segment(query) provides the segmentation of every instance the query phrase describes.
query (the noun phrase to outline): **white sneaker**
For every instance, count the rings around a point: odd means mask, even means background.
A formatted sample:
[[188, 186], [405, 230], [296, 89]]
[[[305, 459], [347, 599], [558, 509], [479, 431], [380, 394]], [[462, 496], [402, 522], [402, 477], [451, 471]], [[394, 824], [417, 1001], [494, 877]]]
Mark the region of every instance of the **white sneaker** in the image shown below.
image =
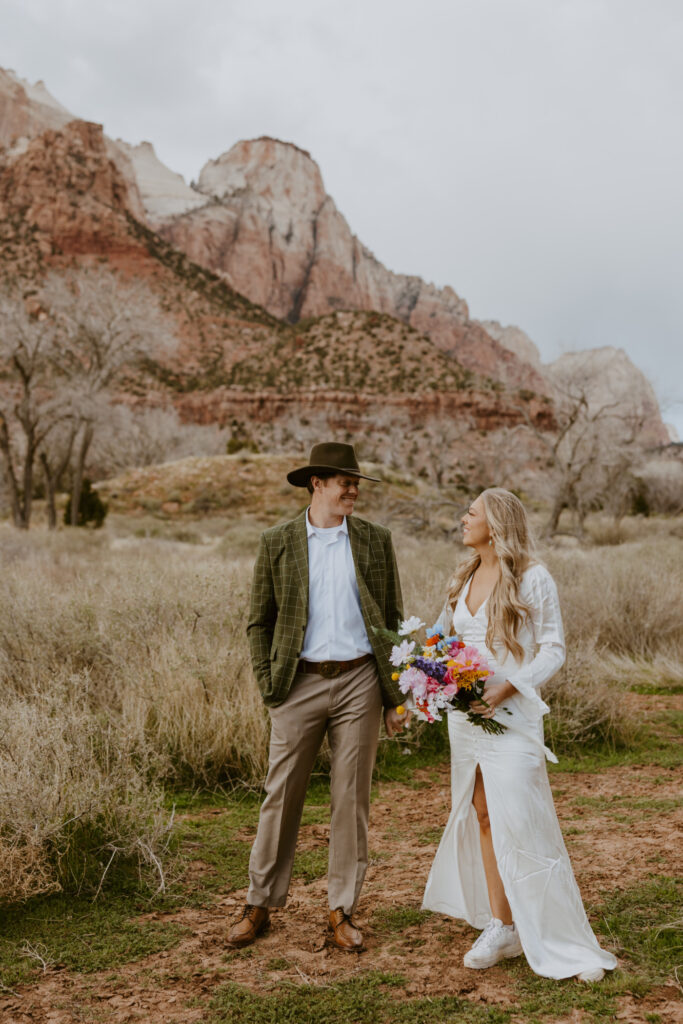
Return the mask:
[[589, 969], [576, 975], [577, 979], [583, 982], [592, 983], [601, 981], [605, 975], [605, 971], [601, 968], [597, 968]]
[[492, 918], [481, 933], [471, 948], [464, 956], [464, 966], [476, 969], [483, 969], [492, 966], [504, 958], [511, 958], [522, 954], [523, 950], [515, 925], [503, 925], [499, 919]]

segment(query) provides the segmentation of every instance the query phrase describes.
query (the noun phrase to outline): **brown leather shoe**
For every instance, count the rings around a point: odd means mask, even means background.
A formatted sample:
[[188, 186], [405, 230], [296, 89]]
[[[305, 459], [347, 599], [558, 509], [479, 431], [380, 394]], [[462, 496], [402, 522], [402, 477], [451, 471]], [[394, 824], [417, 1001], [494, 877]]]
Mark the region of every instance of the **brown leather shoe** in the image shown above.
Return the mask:
[[331, 942], [339, 948], [346, 951], [361, 952], [365, 949], [362, 932], [353, 922], [350, 916], [346, 915], [341, 907], [330, 912], [329, 923], [332, 933]]
[[244, 908], [242, 916], [239, 921], [230, 928], [227, 938], [228, 944], [234, 947], [243, 947], [251, 944], [270, 924], [269, 909], [246, 904]]

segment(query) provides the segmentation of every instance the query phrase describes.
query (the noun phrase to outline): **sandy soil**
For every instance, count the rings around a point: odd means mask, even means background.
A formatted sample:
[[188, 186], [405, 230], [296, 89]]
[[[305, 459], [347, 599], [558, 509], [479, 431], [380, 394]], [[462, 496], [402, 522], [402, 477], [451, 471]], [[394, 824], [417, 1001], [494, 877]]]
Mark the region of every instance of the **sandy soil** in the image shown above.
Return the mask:
[[[373, 855], [357, 917], [365, 932], [367, 951], [360, 955], [343, 953], [326, 945], [326, 880], [294, 883], [288, 908], [273, 913], [272, 929], [245, 953], [231, 954], [225, 942], [226, 927], [241, 908], [245, 891], [221, 893], [211, 908], [182, 910], [164, 917], [190, 927], [192, 934], [175, 948], [117, 969], [115, 982], [109, 972], [85, 975], [64, 971], [48, 972], [15, 994], [0, 991], [1, 1024], [74, 1024], [85, 1021], [129, 1022], [140, 1021], [167, 1024], [199, 1022], [217, 985], [233, 980], [262, 993], [282, 981], [322, 984], [371, 970], [397, 971], [410, 977], [406, 992], [411, 996], [457, 994], [479, 1004], [504, 1007], [516, 1001], [514, 978], [503, 968], [474, 973], [462, 967], [462, 956], [476, 934], [465, 924], [438, 915], [396, 932], [371, 926], [372, 913], [381, 908], [419, 907], [423, 886], [449, 806], [448, 773], [446, 766], [421, 772], [425, 787], [417, 790], [398, 784], [384, 784], [372, 807], [370, 846]], [[667, 799], [680, 794], [680, 775], [658, 767], [619, 767], [596, 774], [555, 775], [551, 778], [558, 811], [577, 878], [587, 905], [599, 902], [606, 892], [639, 884], [645, 872], [673, 874], [683, 872], [683, 819], [678, 812], [658, 816], [618, 807], [619, 798]], [[644, 1023], [653, 1012], [669, 1023], [683, 1021], [679, 991], [672, 985], [655, 989], [643, 999], [627, 996], [620, 1000], [617, 1020]], [[327, 845], [327, 825], [303, 827], [300, 842], [307, 848]], [[581, 1024], [581, 1012], [572, 1010], [557, 1020]], [[586, 798], [613, 799], [609, 813]], [[430, 962], [436, 949], [440, 952], [438, 976]]]

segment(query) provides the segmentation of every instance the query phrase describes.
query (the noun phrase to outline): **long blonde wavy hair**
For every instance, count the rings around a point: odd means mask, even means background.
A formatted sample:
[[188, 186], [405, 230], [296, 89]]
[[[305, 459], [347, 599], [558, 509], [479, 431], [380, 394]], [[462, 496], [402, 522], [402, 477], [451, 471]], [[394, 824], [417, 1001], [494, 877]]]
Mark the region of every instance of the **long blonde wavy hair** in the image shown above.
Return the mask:
[[[535, 562], [533, 542], [525, 509], [521, 502], [513, 493], [501, 488], [488, 488], [481, 495], [492, 544], [500, 564], [500, 576], [488, 600], [488, 625], [485, 644], [491, 650], [497, 641], [519, 661], [523, 655], [523, 649], [517, 638], [519, 630], [530, 614], [529, 606], [519, 597], [519, 588], [524, 571]], [[463, 589], [481, 562], [479, 554], [475, 551], [457, 569], [450, 585], [446, 607], [452, 612]]]

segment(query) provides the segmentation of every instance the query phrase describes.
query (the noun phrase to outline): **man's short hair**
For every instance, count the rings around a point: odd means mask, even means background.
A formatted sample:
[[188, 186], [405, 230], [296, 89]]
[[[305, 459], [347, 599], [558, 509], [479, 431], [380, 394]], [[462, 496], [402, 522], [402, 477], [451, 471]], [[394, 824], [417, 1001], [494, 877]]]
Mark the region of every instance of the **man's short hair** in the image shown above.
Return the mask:
[[314, 476], [320, 479], [325, 480], [330, 479], [336, 476], [344, 475], [337, 470], [322, 470], [318, 472], [312, 473], [308, 480], [307, 487], [308, 492], [312, 495], [315, 492], [312, 484], [312, 477]]

